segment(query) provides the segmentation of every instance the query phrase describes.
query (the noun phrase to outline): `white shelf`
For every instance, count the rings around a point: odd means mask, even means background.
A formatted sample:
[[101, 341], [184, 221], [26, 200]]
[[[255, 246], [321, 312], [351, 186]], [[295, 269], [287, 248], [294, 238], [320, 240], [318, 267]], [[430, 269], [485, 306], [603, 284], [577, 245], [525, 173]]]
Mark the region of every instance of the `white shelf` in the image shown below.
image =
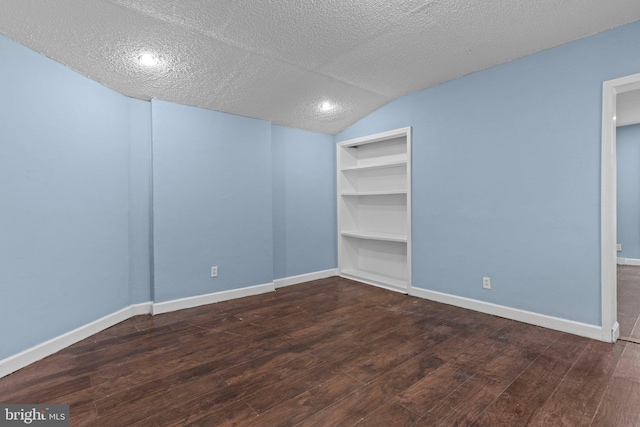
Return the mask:
[[411, 128], [403, 128], [392, 131], [339, 143], [337, 148], [338, 270], [340, 275], [366, 283], [400, 292], [407, 292], [411, 278]]
[[380, 169], [392, 167], [402, 166], [407, 164], [407, 160], [402, 160], [398, 161], [393, 161], [377, 164], [365, 165], [361, 166], [345, 167], [341, 168], [342, 172], [349, 171], [356, 171], [374, 169]]
[[409, 192], [406, 190], [386, 190], [382, 191], [373, 191], [351, 192], [342, 192], [341, 195], [344, 196], [372, 196], [395, 195], [399, 195], [406, 194]]
[[361, 239], [396, 242], [406, 243], [408, 240], [406, 235], [389, 233], [373, 232], [366, 232], [355, 230], [346, 230], [341, 232], [341, 236], [351, 237]]
[[365, 282], [370, 282], [376, 285], [388, 285], [397, 288], [405, 290], [407, 289], [407, 281], [399, 278], [378, 274], [360, 270], [348, 269], [350, 270], [344, 270], [340, 273], [345, 276], [356, 279], [356, 280], [360, 279]]

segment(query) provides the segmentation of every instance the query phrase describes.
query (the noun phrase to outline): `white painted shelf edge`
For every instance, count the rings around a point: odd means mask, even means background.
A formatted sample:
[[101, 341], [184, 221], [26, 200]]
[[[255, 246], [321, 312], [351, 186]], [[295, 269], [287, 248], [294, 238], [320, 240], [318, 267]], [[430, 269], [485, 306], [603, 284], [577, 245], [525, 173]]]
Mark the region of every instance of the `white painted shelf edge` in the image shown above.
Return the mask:
[[[338, 274], [343, 277], [406, 294], [411, 285], [411, 127], [399, 129], [362, 137], [338, 143], [337, 158], [338, 214]], [[376, 202], [380, 200], [383, 206], [390, 204], [395, 208], [406, 206], [406, 233], [380, 233], [360, 230], [362, 223], [357, 216], [360, 212], [359, 206], [366, 201], [361, 199], [356, 206], [351, 206], [353, 201], [358, 201], [350, 197], [373, 196], [365, 202]], [[390, 258], [387, 265], [379, 267], [366, 251], [367, 248], [384, 249], [388, 244], [397, 249], [405, 245], [407, 256], [401, 259]], [[378, 217], [364, 218], [374, 226], [363, 228], [384, 229], [387, 221], [397, 221], [397, 218], [388, 218], [379, 212]], [[359, 146], [386, 141], [390, 142], [381, 149], [371, 146], [361, 151]], [[357, 191], [360, 179], [371, 180], [366, 182], [368, 189], [378, 191]], [[384, 181], [385, 177], [395, 180], [382, 183], [386, 189], [381, 189], [376, 180]], [[354, 208], [356, 217], [344, 216], [349, 214], [348, 208]], [[403, 145], [396, 138], [404, 138], [405, 150], [399, 147]], [[394, 223], [397, 231], [404, 231], [399, 224]], [[397, 168], [388, 173], [384, 169]], [[406, 200], [398, 199], [406, 196]]]
[[392, 139], [398, 137], [402, 137], [410, 134], [411, 128], [410, 126], [373, 135], [365, 136], [353, 139], [339, 143], [340, 146], [348, 147], [352, 147], [368, 143], [370, 143]]
[[359, 170], [376, 169], [387, 168], [406, 165], [408, 160], [402, 160], [400, 161], [394, 161], [367, 165], [348, 167], [341, 168], [342, 171], [354, 171]]
[[376, 240], [381, 241], [388, 241], [393, 242], [406, 243], [408, 239], [406, 235], [398, 234], [387, 233], [373, 232], [366, 232], [355, 230], [344, 230], [346, 231], [341, 231], [341, 235], [344, 236], [362, 239]]
[[383, 195], [406, 194], [409, 192], [406, 190], [384, 190], [382, 191], [376, 191], [354, 192], [342, 192], [341, 195], [344, 196], [370, 196]]
[[397, 288], [403, 289], [407, 289], [407, 281], [394, 277], [387, 276], [360, 270], [349, 269], [341, 271], [342, 275], [359, 279], [372, 282], [377, 285], [388, 285]]

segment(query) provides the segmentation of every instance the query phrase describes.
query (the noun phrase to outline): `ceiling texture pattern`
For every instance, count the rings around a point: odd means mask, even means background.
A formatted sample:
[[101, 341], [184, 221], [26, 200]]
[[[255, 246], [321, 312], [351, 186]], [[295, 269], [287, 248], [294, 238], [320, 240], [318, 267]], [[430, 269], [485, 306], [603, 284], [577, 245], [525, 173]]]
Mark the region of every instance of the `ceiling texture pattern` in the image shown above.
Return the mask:
[[[126, 95], [142, 99], [158, 99], [267, 120], [275, 124], [331, 134], [335, 134], [391, 100], [443, 82], [640, 19], [640, 0], [249, 0], [1, 0], [0, 5], [0, 33]], [[153, 52], [160, 58], [157, 67], [144, 67], [136, 61], [142, 52]], [[326, 99], [336, 106], [330, 111], [322, 111], [317, 107]]]

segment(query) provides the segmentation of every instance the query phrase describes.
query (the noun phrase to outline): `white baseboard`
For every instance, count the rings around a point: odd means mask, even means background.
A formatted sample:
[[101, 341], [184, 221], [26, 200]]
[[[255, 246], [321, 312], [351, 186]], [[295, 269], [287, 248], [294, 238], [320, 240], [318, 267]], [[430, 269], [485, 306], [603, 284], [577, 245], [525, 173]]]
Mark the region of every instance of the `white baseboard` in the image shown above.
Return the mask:
[[358, 276], [349, 274], [341, 273], [340, 277], [366, 284], [387, 290], [395, 292], [404, 294], [408, 294], [408, 290], [404, 288], [401, 288], [388, 285], [378, 281], [373, 280], [369, 280], [365, 278]]
[[167, 301], [153, 304], [153, 308], [152, 315], [160, 314], [183, 309], [225, 301], [274, 291], [275, 290], [274, 283], [270, 283], [246, 287], [242, 288], [196, 296]]
[[602, 327], [550, 316], [509, 307], [472, 299], [420, 288], [412, 287], [410, 290], [410, 295], [448, 304], [485, 313], [543, 327], [589, 338], [599, 340], [603, 340]]
[[338, 275], [337, 274], [337, 269], [329, 269], [326, 270], [310, 273], [295, 276], [291, 276], [286, 278], [275, 279], [274, 284], [276, 289], [283, 287], [297, 284], [315, 280], [322, 279]]
[[131, 311], [131, 316], [130, 314], [129, 318], [132, 317], [139, 315], [141, 315], [152, 314], [153, 310], [153, 303], [149, 301], [148, 302], [136, 304], [132, 305], [128, 307]]
[[28, 365], [42, 359], [108, 328], [136, 315], [151, 313], [152, 304], [149, 302], [129, 306], [59, 336], [51, 339], [0, 361], [0, 378], [1, 378]]
[[[619, 326], [620, 326], [618, 322], [615, 322], [615, 323], [612, 329], [611, 336], [611, 342], [616, 342], [620, 336], [620, 331]], [[608, 337], [604, 337], [602, 338], [606, 338]]]
[[639, 266], [640, 266], [640, 259], [626, 258], [617, 258], [617, 264], [620, 265]]
[[253, 286], [164, 302], [158, 303], [147, 302], [129, 306], [73, 330], [4, 359], [0, 361], [0, 378], [10, 374], [28, 365], [55, 353], [67, 347], [132, 317], [145, 314], [157, 314], [219, 302], [269, 292], [275, 290], [273, 282], [268, 284]]

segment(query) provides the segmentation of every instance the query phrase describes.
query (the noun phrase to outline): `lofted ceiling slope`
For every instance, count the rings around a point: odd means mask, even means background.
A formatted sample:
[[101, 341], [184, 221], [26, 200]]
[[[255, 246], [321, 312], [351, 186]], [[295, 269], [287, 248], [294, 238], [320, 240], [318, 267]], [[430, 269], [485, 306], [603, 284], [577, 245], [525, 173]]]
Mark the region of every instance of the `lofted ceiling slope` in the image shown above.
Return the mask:
[[[153, 98], [266, 120], [279, 125], [332, 134], [337, 133], [393, 99], [449, 80], [640, 19], [640, 0], [488, 0], [480, 1], [458, 0], [215, 0], [1, 0], [0, 5], [0, 33], [128, 96], [144, 99]], [[160, 59], [157, 67], [146, 67], [136, 62], [142, 52], [154, 52]], [[336, 107], [329, 111], [320, 111], [318, 107], [326, 99]]]

